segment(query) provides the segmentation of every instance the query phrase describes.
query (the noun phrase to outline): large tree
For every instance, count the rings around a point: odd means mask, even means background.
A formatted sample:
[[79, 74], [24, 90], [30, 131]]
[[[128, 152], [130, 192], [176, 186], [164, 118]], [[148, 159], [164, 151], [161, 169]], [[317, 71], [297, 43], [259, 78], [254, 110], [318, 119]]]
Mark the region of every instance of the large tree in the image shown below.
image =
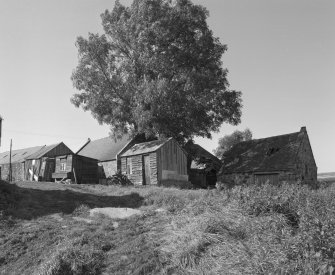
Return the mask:
[[211, 132], [218, 131], [221, 124], [225, 122], [236, 125], [240, 122], [241, 110], [241, 92], [228, 89], [227, 70], [223, 68], [221, 58], [227, 47], [214, 37], [206, 22], [209, 12], [201, 5], [194, 5], [190, 0], [134, 0], [130, 7], [125, 7], [117, 0], [112, 11], [107, 10], [101, 15], [104, 35], [89, 33], [88, 38], [78, 37], [76, 43], [79, 54], [79, 63], [72, 75], [73, 85], [79, 92], [72, 97], [71, 102], [77, 106], [90, 111], [99, 122], [111, 125], [111, 129], [116, 135], [145, 133], [150, 135], [174, 137], [181, 142], [191, 139], [195, 136], [211, 137]]
[[232, 148], [232, 146], [238, 143], [245, 141], [251, 140], [252, 138], [252, 134], [251, 129], [247, 128], [243, 131], [236, 130], [233, 133], [229, 135], [225, 135], [225, 136], [219, 139], [217, 149], [214, 150], [214, 154], [219, 158], [221, 159], [223, 154], [227, 151]]

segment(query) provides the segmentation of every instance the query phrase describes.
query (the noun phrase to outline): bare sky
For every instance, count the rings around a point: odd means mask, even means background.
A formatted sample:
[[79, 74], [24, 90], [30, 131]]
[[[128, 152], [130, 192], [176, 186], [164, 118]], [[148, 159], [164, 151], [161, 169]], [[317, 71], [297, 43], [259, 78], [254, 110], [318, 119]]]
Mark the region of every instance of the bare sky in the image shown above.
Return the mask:
[[[249, 127], [256, 138], [260, 138], [299, 131], [301, 126], [307, 126], [315, 158], [320, 172], [335, 171], [335, 13], [335, 0], [210, 0], [206, 1], [194, 0], [194, 2], [206, 6], [210, 13], [209, 24], [214, 33], [223, 43], [228, 45], [228, 51], [223, 58], [224, 67], [228, 67], [231, 89], [242, 90], [244, 103], [242, 122], [238, 127], [223, 125], [220, 133], [214, 134], [212, 140], [195, 139], [210, 152], [216, 147], [218, 138], [235, 130]], [[14, 149], [64, 141], [71, 149], [76, 150], [89, 138], [94, 139], [108, 136], [109, 126], [100, 126], [92, 117], [90, 113], [74, 107], [70, 102], [71, 95], [75, 92], [70, 79], [71, 73], [77, 63], [76, 36], [87, 36], [88, 32], [102, 32], [100, 14], [106, 9], [112, 9], [115, 0], [0, 0], [0, 114], [4, 119], [1, 152], [9, 150], [9, 142], [12, 137]], [[120, 1], [128, 5], [130, 1]]]

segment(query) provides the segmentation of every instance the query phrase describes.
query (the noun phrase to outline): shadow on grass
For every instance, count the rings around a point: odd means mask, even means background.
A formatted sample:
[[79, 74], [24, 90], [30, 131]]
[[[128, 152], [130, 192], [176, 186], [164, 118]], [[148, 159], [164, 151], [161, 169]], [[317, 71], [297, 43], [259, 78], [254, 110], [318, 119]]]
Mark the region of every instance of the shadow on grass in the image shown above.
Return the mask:
[[29, 220], [35, 218], [56, 213], [71, 214], [75, 209], [81, 205], [86, 205], [91, 208], [110, 207], [118, 207], [139, 208], [143, 203], [143, 198], [137, 193], [133, 193], [120, 196], [105, 196], [93, 194], [71, 191], [73, 190], [42, 190], [38, 189], [22, 188], [16, 185], [0, 181], [0, 209], [5, 215], [9, 215], [14, 218], [25, 219]]

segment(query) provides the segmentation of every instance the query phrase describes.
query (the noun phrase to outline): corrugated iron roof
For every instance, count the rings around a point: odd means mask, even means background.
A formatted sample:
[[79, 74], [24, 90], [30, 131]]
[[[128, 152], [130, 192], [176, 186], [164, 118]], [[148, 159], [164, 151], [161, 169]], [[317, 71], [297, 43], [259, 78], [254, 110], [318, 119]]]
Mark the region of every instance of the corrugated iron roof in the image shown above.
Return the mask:
[[122, 157], [131, 156], [149, 153], [157, 151], [160, 148], [166, 143], [172, 139], [173, 138], [168, 138], [170, 139], [155, 140], [153, 141], [136, 144], [129, 149], [120, 156]]
[[227, 152], [223, 156], [223, 166], [221, 170], [222, 174], [240, 172], [259, 172], [282, 171], [290, 170], [294, 168], [298, 150], [305, 132], [301, 132], [294, 133], [266, 138], [247, 141], [242, 142], [235, 145]]
[[28, 157], [26, 158], [29, 159], [38, 159], [42, 157], [47, 153], [58, 146], [59, 145], [62, 143], [57, 143], [59, 144], [47, 145], [43, 146], [40, 150], [32, 154]]
[[79, 155], [91, 158], [96, 159], [100, 161], [104, 161], [115, 160], [117, 155], [131, 140], [129, 136], [125, 135], [120, 139], [116, 140], [110, 137], [107, 137], [93, 141], [91, 141], [83, 148], [78, 152], [76, 153]]
[[[20, 163], [25, 161], [30, 155], [34, 154], [46, 146], [34, 146], [36, 147], [24, 148], [25, 149], [12, 150], [12, 163]], [[9, 159], [9, 151], [1, 153], [0, 154], [0, 164], [7, 164], [10, 162]]]

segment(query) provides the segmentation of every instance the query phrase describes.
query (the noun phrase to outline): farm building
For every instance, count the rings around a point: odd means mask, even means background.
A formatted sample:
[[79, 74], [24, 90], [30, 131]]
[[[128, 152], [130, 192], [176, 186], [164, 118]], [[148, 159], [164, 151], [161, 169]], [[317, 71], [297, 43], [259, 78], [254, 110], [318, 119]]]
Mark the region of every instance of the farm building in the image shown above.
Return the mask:
[[107, 137], [93, 141], [88, 141], [82, 148], [78, 150], [77, 155], [89, 158], [98, 160], [98, 176], [100, 184], [105, 182], [107, 178], [112, 176], [118, 172], [121, 168], [120, 154], [137, 142], [141, 142], [145, 139], [144, 136], [139, 136], [135, 138], [131, 139], [127, 134], [120, 139], [115, 139], [111, 137]]
[[223, 156], [223, 164], [218, 179], [223, 183], [230, 185], [239, 184], [262, 183], [268, 182], [275, 184], [281, 182], [294, 182], [299, 181], [310, 184], [316, 183], [317, 177], [317, 168], [316, 164], [307, 132], [306, 127], [302, 127], [299, 132], [266, 138], [247, 141], [242, 142], [235, 145], [227, 152]]
[[[11, 161], [12, 165], [12, 180], [15, 181], [23, 181], [25, 178], [25, 162], [26, 158], [42, 149], [45, 146], [35, 146], [37, 147], [32, 147], [23, 149], [15, 150], [12, 151]], [[0, 154], [0, 179], [5, 180], [9, 179], [10, 163], [10, 153], [9, 151]]]
[[189, 178], [192, 184], [197, 187], [204, 188], [210, 187], [215, 185], [217, 181], [217, 175], [222, 165], [220, 160], [215, 156], [209, 152], [199, 145], [194, 143], [192, 141], [188, 141], [184, 147], [185, 150], [188, 154], [188, 158], [187, 165]]
[[171, 185], [175, 183], [182, 185], [185, 184], [189, 184], [187, 172], [187, 154], [173, 138], [168, 138], [170, 139], [158, 140], [136, 144], [132, 146], [121, 155], [121, 172], [126, 175], [135, 185]]
[[28, 156], [25, 161], [25, 180], [34, 181], [52, 181], [52, 174], [55, 170], [55, 157], [60, 155], [73, 154], [73, 153], [63, 142], [56, 144], [47, 146], [43, 146], [40, 150]]
[[75, 183], [80, 184], [90, 183], [92, 184], [98, 182], [98, 164], [97, 166], [98, 160], [78, 155], [71, 153], [73, 154], [69, 154], [55, 157], [55, 166], [54, 173], [52, 173], [52, 178], [56, 180], [68, 180]]
[[[12, 181], [21, 181], [25, 180], [32, 181], [52, 181], [52, 174], [55, 168], [55, 157], [59, 155], [72, 154], [72, 151], [62, 142], [57, 144], [51, 145], [38, 146], [34, 147], [17, 150], [13, 150], [11, 155], [12, 171]], [[10, 167], [10, 155], [8, 151], [4, 153], [0, 154], [1, 176], [2, 179], [8, 179]]]

